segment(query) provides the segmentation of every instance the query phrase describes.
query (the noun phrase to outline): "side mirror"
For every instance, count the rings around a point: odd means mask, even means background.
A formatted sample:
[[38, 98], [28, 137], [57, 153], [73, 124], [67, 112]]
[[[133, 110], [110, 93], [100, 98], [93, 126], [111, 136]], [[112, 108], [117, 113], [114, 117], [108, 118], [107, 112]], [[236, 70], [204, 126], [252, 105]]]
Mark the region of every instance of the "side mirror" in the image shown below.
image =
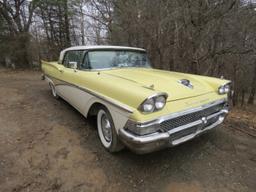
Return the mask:
[[77, 68], [77, 62], [73, 61], [70, 61], [69, 63], [69, 67], [72, 69], [76, 70]]

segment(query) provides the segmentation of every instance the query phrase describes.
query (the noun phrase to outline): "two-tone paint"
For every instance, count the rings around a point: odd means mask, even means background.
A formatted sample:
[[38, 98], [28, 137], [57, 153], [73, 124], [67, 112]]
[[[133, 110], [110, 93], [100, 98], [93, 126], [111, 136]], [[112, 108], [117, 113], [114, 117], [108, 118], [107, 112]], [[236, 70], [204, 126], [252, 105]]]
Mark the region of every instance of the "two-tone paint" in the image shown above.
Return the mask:
[[[68, 49], [61, 52], [59, 62], [50, 62], [42, 61], [42, 68], [45, 78], [49, 84], [54, 86], [56, 93], [67, 101], [86, 117], [92, 106], [98, 103], [103, 105], [108, 109], [112, 116], [117, 133], [124, 128], [128, 121], [136, 122], [138, 124], [146, 124], [158, 121], [165, 118], [191, 109], [195, 109], [222, 100], [227, 100], [227, 94], [221, 95], [218, 92], [218, 87], [230, 82], [228, 80], [196, 75], [173, 72], [148, 68], [118, 68], [98, 70], [83, 70], [67, 68], [61, 64], [66, 51], [74, 49]], [[151, 113], [142, 113], [139, 108], [143, 101], [148, 98], [159, 93], [165, 93], [168, 97], [165, 107], [161, 110]], [[122, 47], [104, 47], [77, 47], [76, 50], [83, 49], [87, 50], [104, 49], [123, 49]], [[181, 81], [185, 79], [191, 82], [191, 86], [185, 86]], [[144, 49], [131, 48], [132, 50], [145, 51]], [[126, 47], [125, 49], [130, 49]]]

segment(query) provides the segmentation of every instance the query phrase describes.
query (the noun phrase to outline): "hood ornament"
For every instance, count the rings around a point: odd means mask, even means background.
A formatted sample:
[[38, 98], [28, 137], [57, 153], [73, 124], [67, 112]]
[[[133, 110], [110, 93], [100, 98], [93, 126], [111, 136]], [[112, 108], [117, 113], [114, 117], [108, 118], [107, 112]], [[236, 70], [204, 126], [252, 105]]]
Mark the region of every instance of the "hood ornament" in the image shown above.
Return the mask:
[[178, 82], [187, 87], [191, 89], [193, 89], [193, 86], [191, 82], [187, 79], [182, 79], [178, 81]]

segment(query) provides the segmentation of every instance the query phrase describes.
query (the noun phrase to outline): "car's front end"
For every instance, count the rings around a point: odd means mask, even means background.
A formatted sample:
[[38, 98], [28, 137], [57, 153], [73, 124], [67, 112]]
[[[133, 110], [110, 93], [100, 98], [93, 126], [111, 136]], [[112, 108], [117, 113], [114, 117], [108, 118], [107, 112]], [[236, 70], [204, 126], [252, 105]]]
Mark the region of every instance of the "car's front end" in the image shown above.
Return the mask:
[[[164, 148], [178, 145], [192, 139], [216, 127], [222, 123], [229, 112], [228, 95], [230, 88], [230, 82], [226, 81], [223, 81], [223, 85], [216, 85], [216, 91], [214, 91], [192, 97], [187, 97], [174, 100], [168, 100], [168, 95], [163, 93], [155, 96], [156, 98], [152, 100], [152, 96], [145, 100], [138, 109], [137, 113], [133, 114], [124, 127], [119, 130], [119, 136], [123, 143], [133, 151], [140, 154], [147, 153]], [[164, 100], [159, 97], [166, 97], [165, 101], [158, 103], [156, 102]], [[151, 109], [150, 104], [154, 105], [155, 110]], [[157, 109], [157, 106], [161, 106], [163, 109]]]
[[164, 116], [158, 118], [152, 121], [142, 123], [129, 120], [124, 128], [119, 130], [119, 134], [122, 141], [132, 150], [138, 153], [146, 153], [154, 151], [165, 147], [178, 145], [191, 139], [215, 127], [223, 122], [228, 112], [228, 103], [226, 99], [220, 99], [194, 108], [190, 108], [186, 110], [174, 113]]
[[110, 81], [114, 83], [110, 84], [112, 92], [108, 94], [113, 96], [113, 90], [116, 89], [119, 101], [134, 109], [125, 125], [117, 130], [120, 140], [133, 151], [140, 153], [148, 153], [165, 147], [178, 145], [191, 139], [215, 127], [223, 122], [228, 112], [228, 94], [230, 91], [230, 81], [222, 79], [196, 75], [158, 70], [150, 68], [126, 67], [118, 69], [102, 71], [100, 74]]

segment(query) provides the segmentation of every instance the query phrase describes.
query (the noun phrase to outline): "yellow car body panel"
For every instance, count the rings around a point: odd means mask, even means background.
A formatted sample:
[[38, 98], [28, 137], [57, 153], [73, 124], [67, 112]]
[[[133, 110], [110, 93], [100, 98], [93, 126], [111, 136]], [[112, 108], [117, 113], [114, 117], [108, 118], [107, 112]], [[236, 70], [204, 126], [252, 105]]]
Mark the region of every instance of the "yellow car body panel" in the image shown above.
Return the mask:
[[[218, 100], [227, 98], [227, 94], [223, 95], [218, 94], [218, 87], [229, 82], [228, 80], [196, 75], [159, 70], [150, 68], [124, 68], [100, 70], [101, 71], [93, 70], [84, 71], [67, 68], [56, 62], [50, 62], [42, 61], [42, 69], [44, 74], [57, 79], [88, 90], [94, 93], [131, 109], [130, 119], [131, 119], [137, 122], [145, 122], [173, 113], [182, 111], [209, 103]], [[168, 94], [166, 106], [161, 110], [147, 114], [137, 110], [144, 100], [151, 96], [162, 92]], [[191, 81], [194, 87], [192, 88], [187, 87], [178, 82], [181, 79], [187, 79]]]

